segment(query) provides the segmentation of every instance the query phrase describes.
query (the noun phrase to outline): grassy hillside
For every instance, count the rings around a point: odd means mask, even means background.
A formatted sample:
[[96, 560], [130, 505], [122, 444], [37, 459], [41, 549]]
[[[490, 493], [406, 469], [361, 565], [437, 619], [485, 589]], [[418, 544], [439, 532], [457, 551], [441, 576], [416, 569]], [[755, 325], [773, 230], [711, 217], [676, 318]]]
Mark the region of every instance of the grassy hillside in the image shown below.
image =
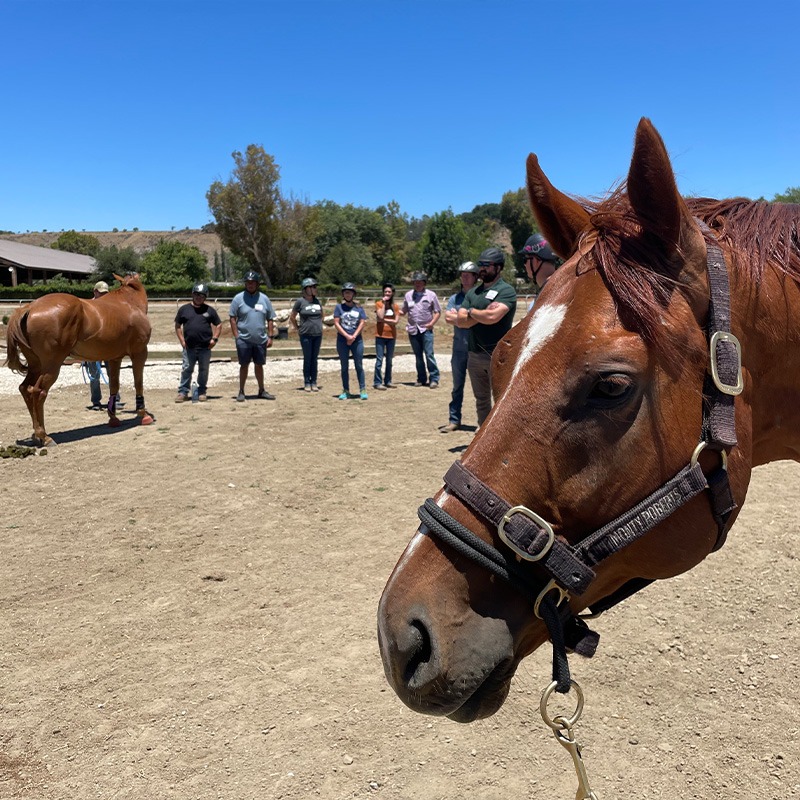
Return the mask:
[[[211, 233], [204, 233], [197, 228], [177, 231], [146, 231], [106, 232], [84, 231], [98, 239], [103, 247], [114, 245], [119, 248], [131, 247], [138, 253], [142, 254], [156, 247], [160, 240], [176, 240], [188, 245], [194, 245], [205, 254], [210, 268], [214, 267], [214, 253], [220, 251], [221, 245], [218, 235]], [[4, 234], [0, 238], [36, 246], [49, 247], [59, 236], [61, 232], [40, 232], [42, 233]]]

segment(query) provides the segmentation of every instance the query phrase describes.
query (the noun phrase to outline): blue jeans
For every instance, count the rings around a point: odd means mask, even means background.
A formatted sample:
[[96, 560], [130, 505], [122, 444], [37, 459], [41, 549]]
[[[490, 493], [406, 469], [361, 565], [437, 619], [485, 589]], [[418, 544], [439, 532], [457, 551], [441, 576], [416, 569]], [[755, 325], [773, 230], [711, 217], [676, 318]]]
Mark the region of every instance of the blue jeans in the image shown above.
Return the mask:
[[90, 390], [90, 400], [91, 404], [97, 406], [101, 404], [101, 387], [100, 383], [102, 374], [101, 372], [102, 366], [98, 360], [93, 362], [84, 362], [89, 380]]
[[184, 348], [182, 356], [183, 360], [182, 369], [178, 393], [184, 395], [188, 396], [190, 391], [190, 386], [192, 375], [195, 365], [198, 365], [197, 381], [199, 394], [204, 395], [207, 393], [207, 384], [210, 360], [211, 356], [211, 350], [204, 348]]
[[449, 407], [449, 422], [460, 425], [461, 421], [463, 398], [467, 372], [468, 350], [465, 348], [454, 347], [451, 357], [451, 363], [453, 386], [451, 400]]
[[348, 367], [349, 355], [352, 354], [354, 366], [358, 380], [360, 392], [366, 390], [365, 375], [363, 368], [363, 358], [364, 348], [363, 339], [360, 335], [351, 345], [348, 345], [344, 337], [337, 333], [337, 351], [340, 359], [341, 369], [342, 386], [345, 393], [349, 393], [349, 371]]
[[305, 386], [316, 385], [318, 374], [318, 361], [322, 340], [322, 336], [300, 335], [300, 341], [303, 353], [303, 374]]
[[[376, 357], [374, 375], [374, 386], [377, 387], [384, 383], [388, 386], [392, 381], [392, 362], [395, 345], [395, 339], [376, 337], [375, 341]], [[384, 358], [386, 362], [385, 378], [381, 376]]]
[[428, 330], [421, 333], [413, 334], [409, 333], [409, 339], [416, 361], [417, 379], [419, 383], [428, 384], [428, 376], [426, 376], [426, 363], [429, 376], [430, 382], [439, 382], [439, 370], [434, 356], [433, 345], [433, 331]]

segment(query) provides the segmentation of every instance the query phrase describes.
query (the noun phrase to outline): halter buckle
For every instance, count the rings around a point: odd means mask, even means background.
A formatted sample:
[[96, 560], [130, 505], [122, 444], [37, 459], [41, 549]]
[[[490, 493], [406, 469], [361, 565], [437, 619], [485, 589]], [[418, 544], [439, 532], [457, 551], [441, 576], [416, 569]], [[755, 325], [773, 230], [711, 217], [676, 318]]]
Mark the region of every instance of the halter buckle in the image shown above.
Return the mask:
[[538, 619], [543, 619], [540, 613], [540, 606], [545, 597], [552, 591], [558, 592], [558, 597], [555, 604], [557, 609], [564, 601], [570, 601], [570, 594], [553, 579], [548, 582], [539, 594], [534, 604], [534, 614]]
[[[700, 453], [708, 446], [707, 442], [701, 440], [696, 447], [692, 454], [690, 461], [690, 466], [693, 467], [697, 464]], [[723, 470], [727, 471], [727, 453], [724, 449], [717, 451], [721, 457], [722, 467]]]
[[[501, 540], [512, 550], [524, 560], [534, 562], [539, 561], [547, 555], [552, 547], [555, 540], [555, 535], [552, 526], [539, 515], [522, 505], [518, 505], [510, 508], [503, 517], [498, 526], [498, 534]], [[532, 554], [522, 548], [509, 537], [504, 528], [515, 513], [523, 514], [543, 529], [547, 536], [547, 541], [542, 549], [537, 554]]]
[[[717, 331], [712, 336], [709, 343], [709, 349], [711, 373], [713, 382], [719, 391], [727, 395], [736, 396], [742, 393], [744, 387], [742, 370], [741, 351], [741, 345], [736, 336], [729, 332]], [[717, 356], [717, 347], [720, 342], [730, 342], [734, 347], [737, 360], [737, 379], [735, 384], [727, 384], [720, 378], [718, 369]]]

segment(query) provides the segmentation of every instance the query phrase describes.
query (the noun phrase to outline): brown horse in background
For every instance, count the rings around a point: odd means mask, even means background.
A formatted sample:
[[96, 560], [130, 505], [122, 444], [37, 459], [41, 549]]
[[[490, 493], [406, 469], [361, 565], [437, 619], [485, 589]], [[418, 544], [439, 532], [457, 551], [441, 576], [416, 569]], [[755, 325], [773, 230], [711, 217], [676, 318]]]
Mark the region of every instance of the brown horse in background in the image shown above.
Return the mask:
[[147, 357], [151, 326], [147, 313], [147, 295], [138, 275], [114, 276], [122, 286], [93, 300], [85, 300], [66, 293], [48, 294], [15, 311], [9, 320], [7, 334], [7, 367], [26, 376], [19, 387], [32, 419], [34, 443], [39, 446], [48, 446], [56, 443], [45, 433], [44, 406], [49, 390], [56, 381], [66, 358], [71, 356], [86, 361], [107, 361], [110, 398], [108, 403], [109, 423], [113, 428], [120, 425], [115, 406], [122, 358], [129, 355], [132, 363], [135, 388], [137, 413], [144, 425], [153, 423], [153, 418], [146, 412], [143, 394], [143, 369]]

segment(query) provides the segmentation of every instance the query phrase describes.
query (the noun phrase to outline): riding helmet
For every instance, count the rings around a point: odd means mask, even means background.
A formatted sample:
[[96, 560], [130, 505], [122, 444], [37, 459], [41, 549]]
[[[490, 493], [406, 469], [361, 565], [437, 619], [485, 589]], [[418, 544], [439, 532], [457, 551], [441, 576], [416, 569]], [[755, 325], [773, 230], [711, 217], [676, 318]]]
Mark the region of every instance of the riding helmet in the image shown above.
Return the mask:
[[310, 277], [302, 280], [301, 287], [303, 289], [318, 285], [315, 279]]
[[498, 247], [491, 247], [484, 250], [479, 256], [478, 263], [486, 263], [499, 265], [503, 265], [505, 262], [505, 255]]
[[460, 265], [459, 270], [458, 268], [459, 273], [468, 273], [477, 274], [479, 273], [479, 269], [475, 263], [471, 261], [466, 261]]
[[421, 271], [413, 273], [411, 282], [422, 281], [427, 283], [428, 277], [426, 273]]
[[207, 284], [203, 283], [196, 283], [192, 289], [192, 293], [202, 294], [205, 297], [207, 297], [209, 293]]
[[245, 283], [249, 281], [255, 281], [260, 282], [260, 277], [258, 273], [252, 270], [250, 270], [245, 274], [243, 279]]
[[341, 290], [343, 292], [349, 290], [357, 294], [357, 289], [354, 283], [350, 282], [347, 282], [342, 285]]
[[550, 261], [555, 262], [557, 257], [547, 241], [540, 233], [535, 233], [528, 238], [524, 246], [519, 252], [526, 257], [531, 256], [535, 256], [543, 261]]

